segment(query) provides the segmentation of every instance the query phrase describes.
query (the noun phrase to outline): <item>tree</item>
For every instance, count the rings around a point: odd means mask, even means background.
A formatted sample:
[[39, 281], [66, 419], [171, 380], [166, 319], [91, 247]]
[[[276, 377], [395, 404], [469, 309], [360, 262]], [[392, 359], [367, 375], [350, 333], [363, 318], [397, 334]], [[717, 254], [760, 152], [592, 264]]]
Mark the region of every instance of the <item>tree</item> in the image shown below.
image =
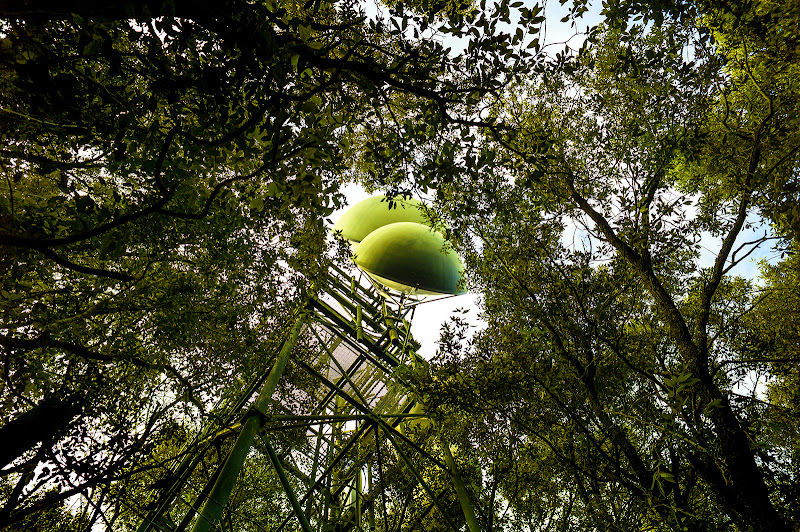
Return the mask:
[[[4, 372], [0, 434], [5, 498], [0, 523], [20, 526], [59, 512], [64, 500], [80, 494], [90, 523], [106, 517], [133, 524], [141, 509], [103, 506], [112, 494], [138, 493], [175, 455], [176, 447], [160, 443], [188, 421], [213, 418], [217, 401], [237, 395], [245, 382], [264, 371], [295, 307], [302, 306], [325, 262], [324, 217], [342, 203], [337, 188], [344, 179], [360, 178], [370, 187], [435, 189], [454, 240], [463, 246], [476, 288], [482, 290], [489, 328], [462, 352], [456, 335], [431, 375], [420, 379], [420, 398], [451, 440], [479, 453], [489, 491], [479, 494], [485, 527], [589, 528], [598, 521], [608, 528], [786, 529], [796, 521], [797, 450], [791, 445], [793, 353], [780, 334], [794, 330], [781, 299], [754, 296], [752, 286], [728, 273], [767, 238], [742, 245], [736, 240], [753, 215], [772, 222], [779, 237], [797, 237], [797, 152], [796, 8], [763, 0], [740, 7], [721, 2], [608, 2], [608, 25], [591, 31], [585, 46], [545, 58], [536, 35], [543, 8], [501, 2], [493, 6], [399, 4], [370, 21], [355, 2], [231, 2], [222, 6], [205, 2], [88, 3], [6, 2], [1, 44], [2, 165], [7, 193], [0, 197]], [[699, 239], [706, 232], [720, 242], [712, 267], [696, 268]], [[756, 367], [772, 380], [769, 397], [739, 388]], [[451, 54], [435, 37], [443, 33], [467, 40], [463, 53]], [[520, 31], [506, 30], [512, 9], [520, 15]], [[268, 471], [252, 470], [254, 480], [272, 486]], [[247, 512], [251, 499], [245, 490], [233, 499]], [[578, 227], [574, 246], [564, 237], [565, 227]], [[399, 495], [417, 489], [398, 482]], [[775, 272], [771, 286], [786, 288]]]
[[[106, 496], [155, 463], [166, 463], [172, 456], [152, 457], [159, 434], [169, 433], [173, 423], [215, 416], [213, 405], [265, 369], [292, 309], [302, 305], [326, 259], [324, 218], [342, 203], [337, 189], [353, 166], [381, 181], [403, 172], [401, 162], [413, 160], [412, 145], [435, 141], [450, 125], [475, 120], [473, 104], [508, 81], [506, 57], [520, 58], [511, 41], [480, 33], [508, 16], [508, 5], [468, 18], [464, 6], [406, 10], [400, 3], [384, 16], [370, 21], [355, 2], [183, 2], [109, 3], [4, 2], [0, 47], [4, 193], [0, 197], [2, 284], [1, 344], [4, 354], [0, 434], [3, 475], [11, 488], [0, 512], [1, 524], [20, 523], [55, 509], [73, 495], [83, 496], [86, 507], [105, 509]], [[455, 58], [434, 38], [409, 38], [426, 31], [465, 34], [472, 28], [470, 53]], [[476, 69], [462, 68], [471, 55], [481, 59]]]
[[[432, 407], [437, 404], [443, 419], [468, 419], [462, 431], [486, 457], [502, 456], [491, 468], [517, 518], [542, 529], [607, 529], [789, 530], [798, 523], [793, 487], [798, 482], [795, 445], [767, 430], [768, 418], [791, 434], [798, 424], [781, 422], [788, 403], [746, 383], [759, 370], [781, 391], [786, 368], [797, 366], [780, 341], [758, 343], [758, 356], [743, 342], [765, 328], [775, 292], [762, 299], [753, 285], [729, 272], [769, 237], [744, 242], [739, 238], [746, 224], [774, 222], [775, 232], [792, 238], [791, 222], [775, 214], [793, 209], [798, 154], [794, 124], [797, 85], [783, 77], [794, 67], [777, 59], [769, 45], [791, 42], [797, 35], [772, 19], [768, 4], [754, 3], [740, 11], [741, 25], [731, 21], [727, 6], [682, 4], [683, 12], [636, 4], [642, 23], [624, 16], [598, 29], [578, 52], [557, 57], [549, 70], [508, 92], [505, 106], [493, 110], [499, 124], [461, 146], [447, 163], [450, 179], [441, 178], [437, 193], [455, 237], [460, 238], [488, 326], [455, 355], [442, 356], [437, 369], [418, 385]], [[696, 265], [703, 234], [716, 239], [715, 259], [708, 268]], [[777, 307], [778, 322], [792, 329], [792, 307]], [[747, 24], [757, 18], [761, 35]], [[753, 51], [750, 39], [763, 44]]]

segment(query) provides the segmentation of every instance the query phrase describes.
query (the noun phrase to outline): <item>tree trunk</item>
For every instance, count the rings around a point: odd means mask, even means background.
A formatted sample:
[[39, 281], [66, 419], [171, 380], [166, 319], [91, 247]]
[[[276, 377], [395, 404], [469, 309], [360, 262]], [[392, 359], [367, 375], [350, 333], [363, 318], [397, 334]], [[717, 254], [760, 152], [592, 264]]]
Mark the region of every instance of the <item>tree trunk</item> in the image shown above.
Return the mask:
[[43, 441], [56, 438], [81, 411], [81, 405], [77, 402], [50, 397], [43, 400], [37, 405], [19, 416], [0, 429], [0, 469], [5, 467], [26, 452], [33, 449]]

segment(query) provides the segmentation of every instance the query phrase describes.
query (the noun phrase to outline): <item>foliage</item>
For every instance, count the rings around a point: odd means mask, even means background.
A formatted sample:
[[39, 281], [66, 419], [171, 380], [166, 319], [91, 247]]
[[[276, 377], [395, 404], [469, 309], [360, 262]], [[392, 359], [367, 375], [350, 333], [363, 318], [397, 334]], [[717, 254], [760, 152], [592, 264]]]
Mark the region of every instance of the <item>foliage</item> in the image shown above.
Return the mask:
[[[85, 529], [93, 518], [85, 514], [76, 517], [65, 504], [49, 506], [46, 510], [40, 512], [33, 516], [28, 516], [17, 523], [5, 529], [11, 532], [70, 532], [77, 530]], [[3, 478], [1, 491], [3, 498], [8, 499], [12, 488]]]
[[[162, 477], [224, 403], [265, 370], [296, 309], [303, 306], [326, 262], [325, 217], [342, 204], [341, 182], [358, 179], [371, 189], [434, 191], [449, 233], [464, 253], [473, 290], [480, 291], [487, 328], [470, 340], [461, 321], [452, 322], [430, 374], [412, 370], [417, 395], [443, 435], [464, 453], [458, 457], [485, 528], [560, 530], [786, 530], [798, 524], [796, 255], [765, 269], [763, 287], [731, 275], [731, 269], [771, 239], [737, 240], [749, 224], [769, 225], [787, 254], [799, 235], [797, 6], [766, 0], [743, 3], [621, 0], [603, 4], [607, 23], [591, 30], [582, 46], [545, 55], [538, 37], [544, 7], [513, 2], [393, 4], [370, 20], [355, 1], [152, 2], [10, 4], [0, 40], [3, 193], [0, 197], [0, 341], [4, 354], [0, 392], [3, 493], [0, 526], [33, 526], [55, 515], [87, 527], [104, 522], [133, 528], [169, 479]], [[248, 483], [233, 494], [228, 526], [273, 518], [259, 494], [279, 491], [271, 468], [255, 462], [247, 467]], [[386, 452], [386, 490], [423, 529], [440, 527], [400, 456]], [[456, 497], [442, 472], [428, 463], [419, 467], [446, 503], [445, 515], [458, 516]], [[196, 475], [208, 475], [231, 442], [225, 435]], [[308, 445], [297, 430], [274, 442], [277, 448]], [[710, 238], [717, 243], [713, 264], [698, 266], [698, 258]], [[429, 434], [415, 434], [418, 444], [435, 454], [441, 442]], [[454, 54], [439, 37], [460, 38], [464, 50]], [[81, 498], [77, 517], [63, 507], [70, 497]], [[581, 1], [571, 3], [571, 17], [587, 10]], [[766, 389], [747, 383], [755, 374], [768, 382]]]
[[[470, 342], [446, 342], [431, 376], [417, 381], [421, 392], [454, 432], [471, 441], [513, 511], [515, 527], [546, 530], [725, 530], [790, 530], [797, 522], [797, 470], [793, 395], [796, 361], [792, 342], [796, 312], [784, 277], [797, 269], [792, 257], [767, 272], [768, 286], [760, 289], [730, 272], [770, 237], [747, 242], [738, 239], [746, 225], [772, 223], [786, 253], [791, 251], [792, 219], [776, 213], [793, 212], [798, 161], [796, 115], [797, 87], [791, 57], [795, 26], [770, 23], [769, 3], [752, 3], [740, 9], [738, 23], [724, 6], [685, 4], [680, 12], [648, 4], [597, 29], [577, 53], [560, 58], [507, 93], [504, 106], [492, 109], [497, 121], [460, 144], [436, 176], [437, 194], [454, 237], [459, 238], [488, 326]], [[701, 248], [716, 241], [711, 265], [698, 266]], [[608, 14], [633, 7], [608, 4]]]
[[24, 2], [5, 3], [0, 43], [3, 193], [0, 197], [0, 240], [3, 370], [1, 439], [10, 443], [2, 449], [3, 475], [13, 488], [0, 513], [0, 524], [15, 523], [79, 494], [87, 508], [103, 499], [114, 484], [151, 466], [155, 442], [178, 419], [194, 419], [199, 426], [212, 415], [214, 404], [263, 372], [288, 320], [314, 284], [325, 260], [325, 217], [343, 202], [337, 190], [353, 164], [377, 177], [387, 172], [386, 158], [411, 158], [402, 148], [392, 154], [398, 131], [370, 127], [389, 118], [411, 125], [403, 134], [428, 140], [456, 120], [472, 120], [471, 104], [501, 84], [506, 47], [478, 43], [485, 65], [469, 71], [434, 38], [410, 38], [426, 31], [459, 31], [503, 17], [502, 10], [471, 23], [456, 13], [442, 18], [437, 11], [399, 12], [370, 21], [354, 2], [226, 2], [151, 2], [139, 4], [70, 2], [32, 6]]

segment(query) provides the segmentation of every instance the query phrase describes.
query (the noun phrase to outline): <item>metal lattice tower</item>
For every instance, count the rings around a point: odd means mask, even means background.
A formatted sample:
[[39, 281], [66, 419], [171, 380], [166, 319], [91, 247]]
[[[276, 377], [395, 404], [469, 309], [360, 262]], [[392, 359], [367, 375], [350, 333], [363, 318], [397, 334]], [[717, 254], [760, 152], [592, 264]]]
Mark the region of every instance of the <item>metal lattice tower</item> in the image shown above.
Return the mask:
[[[335, 531], [480, 530], [472, 501], [478, 488], [466, 486], [447, 444], [435, 434], [435, 427], [409, 394], [403, 375], [404, 371], [426, 371], [426, 362], [414, 353], [419, 346], [411, 337], [407, 317], [410, 307], [389, 302], [372, 285], [364, 284], [332, 265], [323, 287], [296, 319], [291, 332], [278, 346], [269, 371], [252, 383], [220, 416], [201, 431], [191, 448], [171, 470], [169, 485], [162, 489], [137, 532], [190, 530], [197, 532], [214, 530]], [[267, 485], [253, 485], [267, 477]]]

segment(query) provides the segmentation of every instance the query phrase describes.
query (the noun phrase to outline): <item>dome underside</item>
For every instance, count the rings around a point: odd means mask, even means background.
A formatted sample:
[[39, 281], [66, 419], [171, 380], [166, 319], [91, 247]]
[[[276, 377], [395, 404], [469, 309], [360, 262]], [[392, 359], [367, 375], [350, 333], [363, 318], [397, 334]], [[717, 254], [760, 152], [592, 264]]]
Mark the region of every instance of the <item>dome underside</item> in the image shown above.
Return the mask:
[[464, 290], [457, 290], [463, 267], [456, 253], [452, 250], [442, 251], [444, 247], [444, 239], [441, 234], [421, 224], [409, 222], [399, 222], [382, 227], [369, 234], [355, 249], [355, 263], [378, 282], [400, 292], [419, 295], [464, 294]]

